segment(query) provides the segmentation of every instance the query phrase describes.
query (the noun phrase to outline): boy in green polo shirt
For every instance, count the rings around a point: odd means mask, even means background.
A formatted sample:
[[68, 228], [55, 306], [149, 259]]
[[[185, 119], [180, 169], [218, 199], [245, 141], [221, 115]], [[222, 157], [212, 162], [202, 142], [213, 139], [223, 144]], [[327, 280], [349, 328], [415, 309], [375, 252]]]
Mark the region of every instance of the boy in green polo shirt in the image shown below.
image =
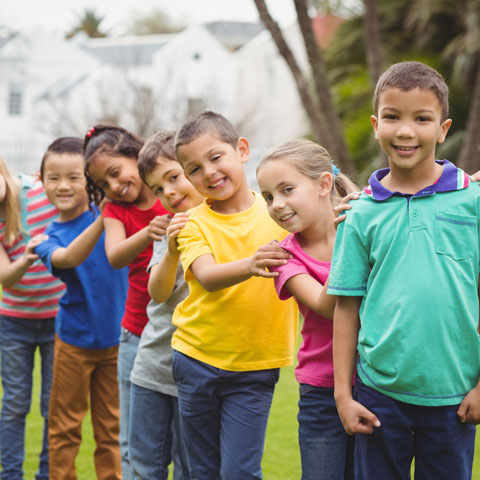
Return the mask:
[[[373, 173], [361, 197], [338, 228], [328, 292], [339, 296], [334, 317], [335, 396], [340, 417], [348, 434], [357, 433], [355, 461], [356, 479], [410, 479], [410, 466], [414, 456], [416, 479], [471, 479], [476, 423], [480, 423], [480, 343], [477, 331], [479, 320], [478, 290], [480, 242], [480, 188], [470, 184], [469, 176], [446, 160], [435, 160], [436, 143], [443, 143], [452, 121], [448, 116], [448, 88], [438, 72], [419, 62], [403, 62], [392, 66], [378, 80], [374, 98], [374, 114], [371, 118], [376, 138], [389, 158], [389, 167]], [[351, 380], [358, 354], [355, 401], [352, 396]]]

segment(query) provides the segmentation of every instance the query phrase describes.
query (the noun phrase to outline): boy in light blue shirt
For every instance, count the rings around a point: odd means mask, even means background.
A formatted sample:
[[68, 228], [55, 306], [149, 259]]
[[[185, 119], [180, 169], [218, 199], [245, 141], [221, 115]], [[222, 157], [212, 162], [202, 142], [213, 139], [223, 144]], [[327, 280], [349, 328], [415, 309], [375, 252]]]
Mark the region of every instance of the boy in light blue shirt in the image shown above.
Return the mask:
[[[376, 137], [389, 159], [389, 168], [374, 172], [363, 194], [338, 229], [329, 284], [329, 293], [339, 296], [334, 318], [335, 395], [338, 411], [347, 433], [356, 434], [356, 478], [365, 479], [381, 478], [396, 479], [410, 478], [410, 465], [415, 456], [416, 479], [471, 479], [476, 423], [480, 422], [480, 343], [477, 331], [479, 320], [478, 288], [480, 245], [480, 191], [476, 185], [471, 185], [467, 175], [448, 161], [435, 160], [436, 143], [443, 143], [452, 121], [448, 117], [448, 88], [439, 73], [419, 62], [403, 62], [390, 67], [380, 78], [375, 91], [372, 123]], [[358, 352], [356, 400], [352, 397], [351, 382]]]

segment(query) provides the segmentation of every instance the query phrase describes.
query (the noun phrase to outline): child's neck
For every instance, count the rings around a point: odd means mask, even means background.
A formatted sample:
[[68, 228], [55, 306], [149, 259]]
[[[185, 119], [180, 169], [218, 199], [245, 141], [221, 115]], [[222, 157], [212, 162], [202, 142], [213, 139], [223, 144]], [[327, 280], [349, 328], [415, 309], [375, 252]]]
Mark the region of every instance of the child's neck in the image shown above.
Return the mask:
[[236, 193], [229, 198], [225, 200], [211, 200], [208, 202], [212, 210], [218, 213], [223, 214], [232, 214], [241, 212], [246, 210], [251, 207], [254, 202], [255, 197], [254, 196], [248, 187], [247, 183], [243, 184]]
[[76, 208], [73, 210], [63, 211], [59, 211], [59, 221], [60, 223], [67, 222], [74, 220], [80, 216], [87, 211], [89, 207], [87, 202], [85, 205], [80, 205]]
[[155, 203], [157, 199], [153, 193], [146, 185], [142, 185], [139, 196], [137, 198], [133, 203], [138, 208], [144, 210], [151, 208]]
[[381, 179], [380, 183], [386, 188], [393, 192], [397, 191], [403, 193], [412, 195], [433, 184], [439, 179], [443, 171], [443, 166], [433, 161], [434, 162], [423, 165], [419, 165], [415, 168], [411, 169], [401, 169], [393, 167], [387, 175]]
[[336, 233], [336, 230], [334, 224], [334, 215], [332, 210], [330, 210], [324, 215], [322, 215], [318, 222], [302, 231], [296, 233], [297, 241], [304, 251], [312, 257], [320, 261], [330, 262], [332, 256]]

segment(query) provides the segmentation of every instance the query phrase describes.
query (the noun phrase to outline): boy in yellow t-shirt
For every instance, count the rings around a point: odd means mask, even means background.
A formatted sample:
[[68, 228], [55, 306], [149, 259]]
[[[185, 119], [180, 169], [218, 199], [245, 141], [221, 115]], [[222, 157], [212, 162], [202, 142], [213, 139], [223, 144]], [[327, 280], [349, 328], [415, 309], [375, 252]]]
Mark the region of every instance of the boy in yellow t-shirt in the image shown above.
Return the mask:
[[290, 255], [270, 241], [281, 239], [287, 234], [271, 220], [263, 199], [248, 188], [243, 166], [249, 157], [249, 145], [245, 138], [239, 137], [231, 123], [219, 114], [206, 111], [180, 128], [176, 139], [177, 156], [187, 176], [198, 191], [208, 199], [189, 211], [189, 220], [178, 236], [180, 256], [190, 294], [175, 310], [173, 322], [177, 328], [172, 340], [174, 350], [173, 371], [178, 390], [180, 416], [187, 444], [192, 477], [199, 480], [234, 479], [248, 480], [261, 478], [261, 462], [267, 421], [274, 389], [281, 367], [292, 364], [298, 315], [293, 302], [279, 302], [272, 279], [276, 274], [265, 269], [270, 266], [284, 264]]

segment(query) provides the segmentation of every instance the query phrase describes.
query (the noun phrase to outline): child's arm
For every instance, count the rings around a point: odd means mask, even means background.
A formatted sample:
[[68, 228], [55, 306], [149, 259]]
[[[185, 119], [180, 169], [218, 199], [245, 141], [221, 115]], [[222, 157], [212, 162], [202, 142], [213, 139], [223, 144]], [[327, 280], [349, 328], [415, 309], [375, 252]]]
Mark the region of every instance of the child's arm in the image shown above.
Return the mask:
[[323, 285], [310, 275], [302, 273], [291, 277], [286, 281], [284, 286], [291, 294], [295, 298], [309, 309], [326, 318], [333, 318], [333, 317], [337, 296], [327, 294], [328, 284], [328, 278], [324, 285]]
[[[461, 403], [457, 411], [457, 415], [462, 423], [467, 423], [480, 424], [480, 378], [477, 384], [472, 390], [470, 390]], [[478, 295], [480, 301], [480, 280], [479, 283], [479, 291]], [[480, 318], [479, 320], [479, 331], [480, 329]], [[479, 180], [480, 180], [480, 175], [478, 176]]]
[[291, 255], [280, 247], [277, 243], [269, 243], [259, 248], [253, 256], [244, 258], [240, 260], [219, 264], [215, 262], [213, 255], [209, 254], [202, 255], [193, 261], [190, 267], [193, 274], [202, 286], [206, 290], [211, 292], [227, 288], [242, 282], [253, 276], [261, 276], [267, 278], [272, 278], [278, 276], [278, 272], [268, 272], [266, 268], [285, 264]]
[[0, 247], [0, 283], [6, 288], [12, 287], [19, 282], [28, 269], [39, 257], [38, 255], [34, 253], [34, 248], [41, 243], [48, 237], [44, 235], [37, 235], [28, 241], [25, 252], [22, 256], [11, 262], [5, 250], [1, 244]]
[[177, 249], [176, 237], [185, 224], [188, 219], [188, 213], [179, 213], [174, 216], [166, 230], [166, 239], [168, 247], [160, 262], [151, 268], [148, 286], [150, 297], [158, 303], [165, 302], [170, 296], [174, 288], [179, 258], [179, 253]]
[[348, 434], [360, 433], [365, 434], [373, 433], [373, 427], [380, 427], [380, 422], [376, 416], [362, 405], [354, 400], [352, 396], [352, 381], [357, 353], [358, 334], [360, 325], [359, 312], [362, 297], [339, 296], [334, 314], [333, 345], [334, 377], [334, 394], [338, 412], [343, 425]]
[[108, 259], [113, 268], [122, 268], [130, 264], [149, 244], [152, 240], [161, 240], [161, 236], [165, 234], [165, 230], [169, 222], [168, 215], [156, 217], [150, 222], [150, 225], [143, 228], [131, 236], [127, 238], [124, 225], [120, 220], [109, 217], [104, 218], [105, 232], [105, 250]]

